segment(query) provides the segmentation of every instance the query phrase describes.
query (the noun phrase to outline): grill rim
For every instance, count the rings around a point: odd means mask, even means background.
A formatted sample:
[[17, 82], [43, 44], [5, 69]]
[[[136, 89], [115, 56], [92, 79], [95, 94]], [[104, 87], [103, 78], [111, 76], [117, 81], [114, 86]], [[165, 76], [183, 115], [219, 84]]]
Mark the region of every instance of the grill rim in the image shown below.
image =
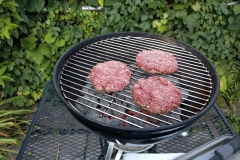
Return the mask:
[[[183, 127], [194, 122], [203, 115], [212, 107], [216, 100], [219, 93], [220, 85], [219, 78], [215, 69], [212, 63], [201, 53], [197, 50], [191, 46], [173, 38], [160, 35], [151, 33], [143, 32], [120, 32], [116, 33], [112, 33], [101, 35], [96, 36], [83, 41], [76, 44], [69, 49], [60, 57], [55, 66], [53, 75], [53, 79], [54, 87], [60, 99], [64, 102], [70, 113], [74, 114], [73, 116], [79, 120], [85, 121], [88, 125], [93, 125], [102, 129], [119, 131], [124, 132], [124, 131], [129, 132], [154, 132], [158, 132], [162, 131], [163, 133], [169, 131], [179, 128]], [[61, 87], [60, 82], [60, 76], [64, 66], [69, 58], [76, 52], [80, 49], [90, 44], [94, 43], [98, 41], [105, 40], [109, 38], [120, 37], [129, 37], [127, 36], [138, 37], [143, 37], [156, 39], [161, 40], [173, 44], [186, 50], [193, 53], [197, 58], [201, 60], [201, 61], [208, 70], [211, 76], [212, 80], [212, 94], [207, 104], [200, 112], [188, 119], [174, 124], [160, 127], [142, 128], [125, 128], [123, 127], [119, 128], [95, 121], [87, 117], [82, 116], [82, 114], [74, 107], [70, 105], [64, 97], [60, 88]]]

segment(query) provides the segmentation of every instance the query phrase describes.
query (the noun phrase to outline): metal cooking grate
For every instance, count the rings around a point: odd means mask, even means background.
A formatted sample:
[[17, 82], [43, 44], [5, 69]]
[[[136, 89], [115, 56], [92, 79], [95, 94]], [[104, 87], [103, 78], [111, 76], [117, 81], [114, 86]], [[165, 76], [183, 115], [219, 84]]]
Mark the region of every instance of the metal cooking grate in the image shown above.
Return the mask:
[[[211, 95], [212, 83], [209, 72], [202, 62], [188, 51], [184, 50], [184, 49], [169, 43], [160, 40], [142, 37], [117, 37], [96, 42], [80, 49], [68, 59], [61, 73], [60, 80], [61, 89], [66, 100], [74, 107], [76, 103], [80, 105], [84, 108], [95, 110], [99, 113], [100, 117], [104, 115], [109, 116], [122, 121], [128, 124], [141, 128], [147, 127], [139, 124], [138, 122], [142, 122], [151, 126], [158, 127], [164, 125], [170, 125], [174, 123], [183, 121], [195, 115], [205, 107], [208, 102]], [[170, 75], [162, 75], [158, 74], [158, 76], [163, 76], [167, 78], [177, 86], [182, 91], [183, 97], [181, 104], [179, 108], [166, 114], [161, 114], [158, 117], [151, 114], [149, 115], [134, 108], [140, 108], [133, 102], [130, 91], [132, 86], [137, 79], [152, 76], [151, 74], [147, 74], [136, 66], [135, 60], [136, 54], [143, 50], [147, 50], [148, 49], [155, 49], [169, 52], [173, 54], [178, 62], [178, 70]], [[123, 62], [127, 64], [132, 73], [130, 84], [122, 92], [110, 94], [101, 93], [97, 91], [92, 87], [88, 77], [91, 69], [96, 63], [105, 62], [103, 61], [115, 60]], [[122, 111], [123, 108], [127, 109], [144, 117], [146, 118], [141, 118], [130, 115]], [[112, 114], [111, 112], [118, 112], [119, 114], [127, 116], [135, 120], [122, 119], [121, 117]], [[150, 118], [155, 121], [160, 123], [154, 123], [145, 119]], [[118, 108], [112, 108], [111, 105], [117, 106]], [[131, 108], [127, 107], [130, 105], [134, 107]], [[76, 111], [80, 109], [76, 107]]]

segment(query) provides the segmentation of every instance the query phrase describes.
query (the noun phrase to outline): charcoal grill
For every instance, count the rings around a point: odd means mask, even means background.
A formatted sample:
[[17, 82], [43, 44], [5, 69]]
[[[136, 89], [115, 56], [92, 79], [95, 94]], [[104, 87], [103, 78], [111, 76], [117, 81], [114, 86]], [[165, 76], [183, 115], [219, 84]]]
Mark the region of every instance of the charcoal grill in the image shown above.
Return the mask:
[[[122, 144], [150, 144], [159, 142], [176, 134], [184, 128], [194, 122], [211, 108], [217, 97], [219, 92], [219, 81], [218, 76], [213, 66], [205, 56], [192, 47], [177, 40], [155, 34], [136, 32], [125, 32], [123, 33], [115, 33], [97, 36], [79, 43], [68, 50], [58, 61], [55, 67], [53, 79], [54, 85], [59, 97], [65, 104], [71, 114], [86, 127], [101, 137], [106, 139], [111, 142]], [[145, 49], [155, 49], [172, 53], [178, 62], [179, 66], [177, 71], [169, 75], [157, 75], [166, 77], [181, 89], [183, 95], [183, 99], [179, 108], [166, 114], [161, 114], [157, 116], [140, 111], [135, 108], [139, 108], [133, 101], [130, 93], [131, 87], [136, 80], [140, 78], [145, 78], [152, 75], [146, 73], [136, 67], [135, 58], [136, 54]], [[109, 60], [116, 60], [126, 63], [132, 72], [131, 83], [122, 92], [110, 94], [102, 93], [98, 92], [92, 87], [88, 77], [91, 69], [97, 63], [103, 62]], [[100, 119], [109, 119], [110, 117], [126, 124], [128, 127], [121, 125], [113, 125], [108, 122], [98, 120]], [[92, 118], [91, 116], [87, 116], [85, 112], [82, 108], [86, 109], [88, 112], [93, 111], [98, 113], [99, 117]], [[140, 118], [122, 111], [122, 109], [129, 110], [140, 115]], [[123, 119], [112, 112], [114, 112], [130, 118]], [[112, 107], [114, 104], [117, 108]], [[131, 108], [128, 106], [134, 106]]]

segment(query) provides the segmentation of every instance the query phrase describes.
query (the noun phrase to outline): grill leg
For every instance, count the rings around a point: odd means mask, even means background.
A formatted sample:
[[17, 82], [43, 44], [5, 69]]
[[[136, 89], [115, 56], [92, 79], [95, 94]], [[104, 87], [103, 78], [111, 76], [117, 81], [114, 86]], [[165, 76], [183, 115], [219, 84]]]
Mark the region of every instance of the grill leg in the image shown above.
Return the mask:
[[113, 142], [109, 142], [109, 144], [107, 152], [105, 159], [106, 160], [111, 160], [112, 153], [113, 151], [114, 143]]
[[106, 154], [108, 145], [107, 141], [101, 138], [99, 138], [100, 145], [101, 151], [100, 156], [99, 154], [98, 160], [104, 160], [104, 158]]
[[152, 146], [149, 150], [148, 148], [148, 153], [157, 153], [157, 145], [153, 145], [153, 148]]
[[115, 160], [120, 160], [121, 157], [123, 152], [122, 150], [118, 150], [117, 154], [115, 158]]

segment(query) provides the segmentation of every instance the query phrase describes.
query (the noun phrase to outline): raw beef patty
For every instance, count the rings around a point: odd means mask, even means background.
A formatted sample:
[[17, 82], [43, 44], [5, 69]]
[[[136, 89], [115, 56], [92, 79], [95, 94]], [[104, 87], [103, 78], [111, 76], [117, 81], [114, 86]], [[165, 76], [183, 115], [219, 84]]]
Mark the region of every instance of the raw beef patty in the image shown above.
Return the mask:
[[154, 73], [168, 74], [172, 73], [176, 71], [178, 67], [178, 64], [173, 54], [164, 51], [154, 50], [144, 50], [140, 52], [139, 52], [136, 57], [136, 62], [139, 68], [146, 71], [146, 72], [156, 74]]
[[142, 78], [136, 81], [131, 90], [134, 101], [140, 106], [145, 108], [146, 107], [150, 112], [155, 113], [166, 113], [173, 110], [178, 107], [180, 106], [180, 104], [182, 97], [181, 91], [172, 83], [168, 80], [166, 78], [155, 76], [147, 78]]
[[90, 75], [90, 79], [92, 82], [95, 89], [101, 91], [105, 91], [108, 93], [120, 91], [124, 89], [129, 83], [130, 81], [131, 73], [129, 69], [126, 64], [123, 63], [118, 61], [106, 61], [108, 62], [101, 63], [97, 63], [91, 70]]

